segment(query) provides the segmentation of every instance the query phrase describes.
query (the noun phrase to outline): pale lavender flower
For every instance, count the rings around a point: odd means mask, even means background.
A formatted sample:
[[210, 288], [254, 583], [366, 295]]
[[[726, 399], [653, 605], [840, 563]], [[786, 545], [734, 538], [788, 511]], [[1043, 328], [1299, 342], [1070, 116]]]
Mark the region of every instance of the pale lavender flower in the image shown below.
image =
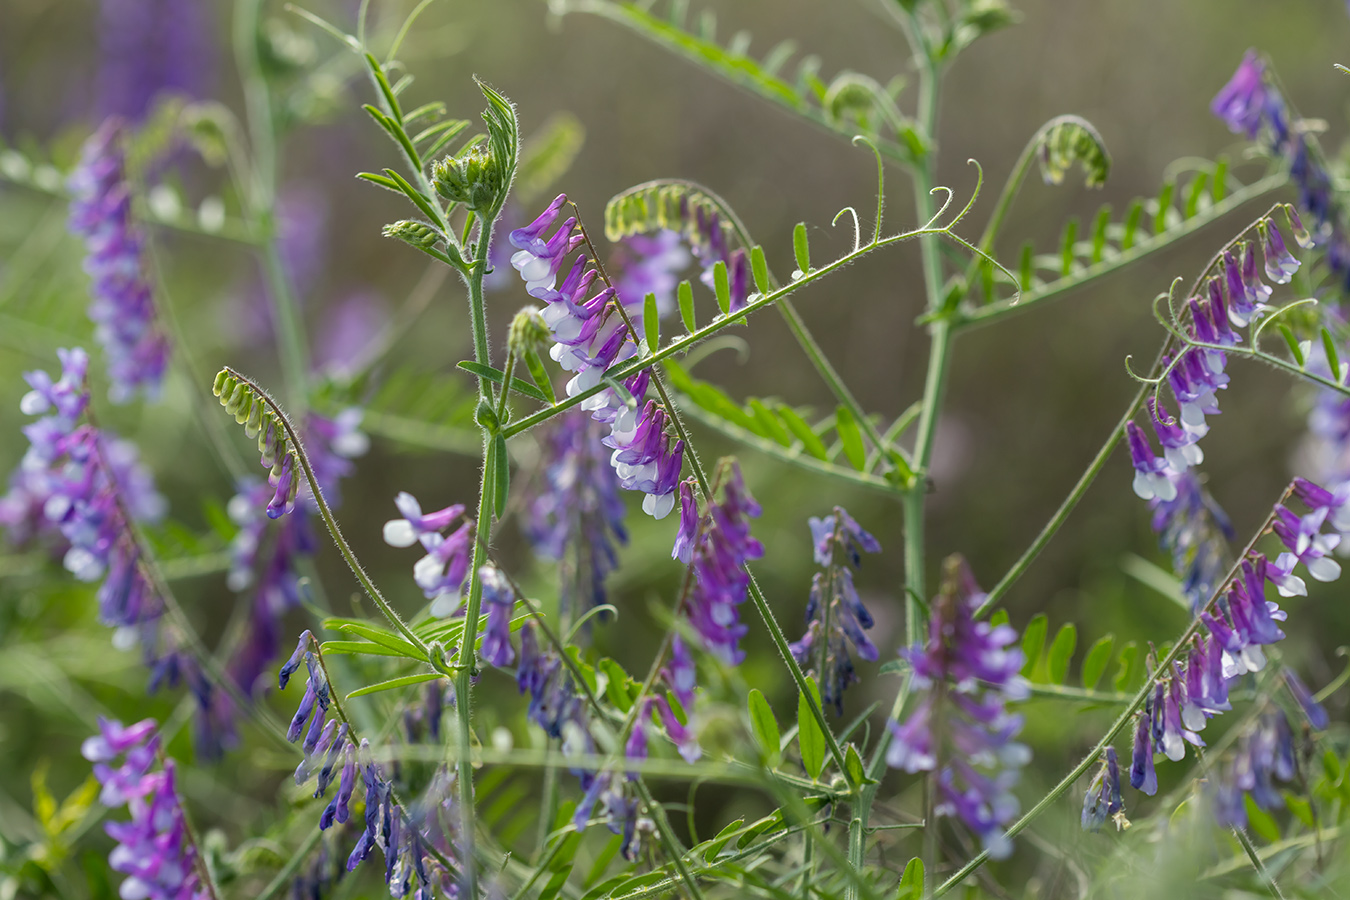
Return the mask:
[[1242, 736], [1238, 747], [1222, 770], [1207, 780], [1208, 792], [1219, 824], [1226, 827], [1246, 827], [1247, 815], [1243, 797], [1247, 793], [1256, 805], [1267, 811], [1283, 808], [1284, 800], [1276, 785], [1277, 781], [1287, 783], [1294, 781], [1298, 773], [1298, 763], [1294, 750], [1293, 733], [1283, 711], [1275, 709], [1261, 715]]
[[391, 546], [406, 547], [418, 541], [427, 552], [414, 566], [414, 579], [431, 603], [432, 616], [447, 617], [458, 608], [463, 584], [469, 568], [472, 553], [473, 523], [467, 519], [454, 531], [447, 535], [440, 533], [463, 514], [464, 506], [456, 504], [423, 516], [419, 503], [411, 494], [402, 491], [394, 501], [405, 518], [388, 521], [384, 527], [384, 538]]
[[1118, 830], [1129, 824], [1123, 817], [1124, 805], [1120, 782], [1120, 771], [1118, 757], [1114, 747], [1108, 747], [1105, 752], [1102, 766], [1085, 795], [1080, 824], [1085, 831], [1097, 832], [1109, 817], [1115, 822]]

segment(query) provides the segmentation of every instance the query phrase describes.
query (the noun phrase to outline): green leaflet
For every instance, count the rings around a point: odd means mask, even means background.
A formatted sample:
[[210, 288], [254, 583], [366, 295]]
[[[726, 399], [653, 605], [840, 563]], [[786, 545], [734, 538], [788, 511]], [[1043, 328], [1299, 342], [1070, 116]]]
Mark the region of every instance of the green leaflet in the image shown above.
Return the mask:
[[[823, 769], [826, 751], [826, 741], [825, 736], [811, 711], [811, 706], [805, 693], [799, 693], [798, 714], [798, 741], [803, 766], [808, 774], [813, 780], [818, 779]], [[807, 685], [819, 706], [819, 691], [812, 676], [807, 676]]]
[[[869, 464], [858, 425], [845, 407], [812, 425], [794, 409], [776, 401], [750, 397], [743, 406], [717, 387], [692, 376], [678, 363], [667, 358], [664, 363], [671, 387], [687, 402], [681, 405], [728, 436], [777, 458], [809, 469], [888, 491], [895, 491], [894, 485], [872, 469], [884, 462], [875, 459]], [[832, 452], [826, 441], [836, 445]]]
[[775, 765], [780, 753], [781, 741], [779, 727], [772, 711], [763, 693], [756, 689], [749, 691], [748, 706], [753, 734], [768, 765]]
[[419, 673], [392, 679], [355, 690], [347, 695], [348, 700], [378, 692], [400, 688], [422, 683], [444, 677], [438, 673]]
[[817, 77], [818, 57], [806, 56], [799, 61], [793, 83], [777, 75], [796, 48], [789, 44], [779, 44], [764, 55], [763, 63], [748, 55], [750, 36], [742, 31], [725, 48], [714, 41], [715, 19], [709, 9], [700, 15], [700, 35], [682, 28], [683, 2], [671, 2], [672, 20], [663, 19], [652, 11], [652, 4], [611, 0], [558, 0], [552, 8], [559, 13], [587, 12], [617, 22], [679, 56], [849, 141], [860, 133], [873, 142], [884, 156], [906, 163], [913, 163], [927, 153], [929, 140], [896, 110], [892, 93], [872, 79], [854, 72], [842, 72], [828, 83]]

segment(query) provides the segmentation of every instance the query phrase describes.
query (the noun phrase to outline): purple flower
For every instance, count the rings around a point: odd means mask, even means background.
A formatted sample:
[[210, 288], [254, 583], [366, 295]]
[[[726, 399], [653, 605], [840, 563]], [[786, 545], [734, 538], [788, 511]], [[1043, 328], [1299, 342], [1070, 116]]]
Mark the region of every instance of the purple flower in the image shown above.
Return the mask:
[[658, 315], [664, 316], [674, 310], [678, 274], [690, 263], [690, 255], [684, 247], [679, 233], [669, 229], [661, 229], [651, 234], [635, 234], [625, 237], [619, 245], [610, 267], [611, 272], [615, 272], [615, 287], [625, 306], [643, 303], [648, 292], [656, 296]]
[[[129, 898], [154, 898], [158, 900], [204, 900], [210, 894], [201, 887], [197, 870], [197, 851], [189, 838], [175, 783], [175, 768], [172, 760], [166, 760], [158, 771], [154, 771], [159, 741], [154, 720], [146, 720], [124, 729], [119, 722], [100, 719], [100, 735], [86, 741], [81, 749], [86, 758], [96, 762], [93, 772], [103, 787], [99, 802], [111, 809], [125, 805], [131, 817], [128, 821], [108, 822], [104, 830], [118, 843], [108, 857], [109, 867], [128, 876], [119, 889], [122, 897]], [[121, 757], [121, 765], [110, 765]]]
[[[626, 544], [628, 537], [624, 522], [624, 507], [618, 495], [619, 483], [603, 446], [603, 426], [580, 411], [567, 411], [552, 423], [545, 439], [546, 457], [541, 474], [527, 501], [528, 516], [523, 517], [523, 527], [537, 554], [559, 561], [562, 574], [562, 599], [577, 614], [592, 605], [600, 605], [606, 601], [605, 580], [618, 564], [616, 544]], [[584, 605], [581, 610], [574, 607], [578, 598]]]
[[1157, 780], [1153, 760], [1153, 743], [1151, 737], [1151, 717], [1147, 712], [1137, 717], [1130, 776], [1130, 782], [1133, 787], [1151, 796], [1157, 792]]
[[1133, 484], [1134, 491], [1141, 499], [1152, 500], [1156, 498], [1168, 502], [1176, 497], [1176, 490], [1172, 481], [1168, 476], [1170, 472], [1165, 459], [1153, 455], [1152, 447], [1142, 429], [1132, 421], [1127, 424], [1127, 440], [1135, 473]]
[[481, 650], [482, 658], [495, 667], [501, 668], [510, 665], [515, 659], [514, 650], [510, 641], [511, 618], [515, 602], [515, 591], [504, 574], [493, 566], [486, 565], [479, 568], [479, 577], [482, 588], [482, 599], [487, 611]]
[[1316, 509], [1304, 516], [1299, 517], [1282, 505], [1276, 505], [1273, 530], [1299, 562], [1303, 563], [1312, 577], [1317, 580], [1327, 582], [1336, 580], [1341, 572], [1341, 565], [1328, 555], [1340, 544], [1341, 534], [1322, 534], [1320, 529], [1327, 517], [1329, 509], [1325, 507]]
[[205, 97], [215, 76], [215, 24], [211, 6], [201, 0], [102, 0], [99, 31], [101, 57], [98, 84], [98, 108], [102, 114], [122, 115], [139, 122], [148, 114], [156, 98], [165, 93], [176, 93], [195, 98]]
[[1325, 730], [1331, 722], [1325, 710], [1294, 671], [1285, 666], [1282, 670], [1285, 682], [1296, 701], [1304, 713], [1310, 726], [1316, 730]]
[[1003, 829], [1019, 809], [1012, 791], [1020, 769], [1030, 759], [1027, 747], [1014, 741], [1022, 726], [1022, 717], [1006, 712], [1006, 701], [1026, 698], [1028, 686], [1020, 674], [1024, 654], [1013, 645], [1018, 637], [1012, 627], [974, 620], [973, 613], [984, 597], [965, 561], [955, 556], [947, 561], [941, 593], [933, 600], [927, 642], [901, 651], [913, 670], [912, 686], [927, 693], [905, 723], [889, 723], [893, 741], [887, 753], [887, 764], [911, 772], [936, 770], [938, 795], [935, 814], [956, 816], [981, 838], [991, 857], [1002, 858], [1012, 850]]
[[827, 569], [814, 575], [806, 613], [807, 633], [790, 647], [798, 664], [815, 674], [822, 684], [822, 701], [835, 706], [837, 713], [843, 715], [843, 691], [857, 678], [849, 652], [850, 645], [863, 660], [876, 661], [879, 652], [864, 632], [874, 625], [871, 614], [861, 602], [853, 582], [852, 569], [861, 566], [861, 551], [880, 552], [880, 544], [841, 507], [835, 506], [833, 515], [809, 519], [816, 562]]
[[1242, 795], [1249, 794], [1256, 805], [1265, 810], [1281, 809], [1285, 803], [1274, 782], [1292, 782], [1299, 772], [1293, 745], [1293, 733], [1283, 712], [1276, 709], [1261, 715], [1241, 737], [1238, 747], [1222, 770], [1207, 781], [1208, 791], [1219, 824], [1226, 827], [1246, 827], [1247, 815]]
[[687, 645], [677, 633], [672, 639], [670, 659], [667, 665], [662, 671], [662, 676], [683, 707], [689, 710], [692, 706], [696, 684], [696, 665]]
[[728, 665], [738, 665], [744, 655], [738, 642], [748, 629], [739, 620], [738, 607], [748, 596], [749, 576], [745, 569], [746, 561], [763, 556], [763, 546], [750, 535], [750, 518], [760, 515], [761, 509], [745, 488], [738, 464], [732, 464], [722, 486], [720, 502], [709, 500], [704, 511], [698, 541], [692, 552], [693, 579], [685, 609], [688, 619], [708, 650]]
[[96, 336], [105, 351], [111, 384], [109, 396], [116, 403], [128, 402], [140, 390], [150, 400], [158, 397], [169, 354], [168, 342], [155, 320], [154, 303], [143, 257], [144, 235], [132, 219], [131, 188], [125, 173], [124, 126], [116, 119], [109, 119], [83, 146], [80, 161], [67, 183], [71, 196], [69, 230], [86, 241], [85, 267], [91, 278], [92, 303], [88, 314], [96, 325]]
[[[645, 295], [624, 296], [608, 285], [591, 295], [599, 273], [584, 254], [579, 254], [560, 284], [557, 277], [565, 258], [584, 241], [575, 218], [569, 218], [548, 238], [543, 236], [555, 225], [566, 196], [561, 194], [540, 217], [528, 226], [511, 232], [511, 243], [519, 249], [512, 259], [531, 296], [548, 302], [541, 315], [556, 340], [549, 355], [566, 370], [575, 373], [565, 388], [570, 397], [600, 386], [605, 370], [638, 354], [638, 343], [624, 316], [638, 328]], [[580, 403], [596, 420], [612, 426], [605, 443], [616, 449], [611, 459], [623, 489], [644, 492], [643, 510], [659, 520], [672, 511], [682, 463], [683, 444], [665, 432], [666, 413], [652, 403], [641, 406], [651, 375], [646, 369], [628, 379], [624, 386], [637, 408], [610, 386]]]
[[1118, 758], [1114, 747], [1108, 747], [1105, 752], [1102, 766], [1085, 795], [1081, 821], [1082, 829], [1097, 833], [1108, 817], [1115, 821], [1118, 830], [1128, 825], [1123, 815], [1124, 807], [1120, 784], [1120, 774]]
[[1269, 104], [1270, 91], [1264, 80], [1265, 66], [1254, 50], [1248, 50], [1234, 75], [1214, 98], [1211, 104], [1211, 112], [1226, 124], [1233, 133], [1245, 135], [1249, 139], [1254, 139], [1257, 135]]

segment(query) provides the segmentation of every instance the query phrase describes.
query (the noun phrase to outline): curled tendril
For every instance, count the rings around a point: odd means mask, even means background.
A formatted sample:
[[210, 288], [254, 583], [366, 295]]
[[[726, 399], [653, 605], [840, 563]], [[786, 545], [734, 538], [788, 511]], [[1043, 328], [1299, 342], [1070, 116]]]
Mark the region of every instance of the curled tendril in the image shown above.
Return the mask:
[[[1321, 704], [1350, 681], [1350, 661], [1348, 661], [1344, 670], [1313, 697]], [[1336, 656], [1350, 660], [1350, 645], [1337, 647]]]
[[982, 188], [984, 176], [981, 164], [975, 158], [967, 158], [967, 164], [974, 165], [977, 171], [977, 182], [973, 190], [970, 198], [965, 206], [953, 219], [946, 227], [949, 229], [953, 228], [971, 211], [978, 199]]
[[1124, 365], [1128, 375], [1137, 382], [1144, 384], [1160, 385], [1161, 381], [1161, 377], [1155, 378], [1138, 375], [1133, 369], [1132, 364], [1132, 354], [1125, 356]]
[[1297, 307], [1310, 304], [1316, 305], [1320, 302], [1314, 297], [1308, 297], [1290, 303], [1273, 311], [1268, 315], [1260, 319], [1249, 335], [1252, 350], [1257, 351], [1261, 335], [1266, 326], [1285, 313]]
[[[1157, 294], [1152, 303], [1152, 311], [1155, 318], [1164, 329], [1187, 345], [1193, 345], [1194, 341], [1185, 334], [1181, 327], [1176, 313], [1172, 303], [1172, 291]], [[1167, 301], [1169, 316], [1164, 316], [1160, 311], [1160, 305], [1165, 299]]]
[[606, 603], [594, 606], [581, 616], [572, 626], [565, 640], [566, 644], [570, 645], [585, 623], [591, 618], [603, 614], [613, 615], [616, 621], [620, 612], [614, 605]]
[[852, 140], [854, 146], [861, 144], [869, 148], [875, 157], [877, 172], [877, 180], [878, 184], [876, 213], [874, 230], [873, 245], [879, 242], [882, 228], [884, 204], [884, 166], [882, 157], [874, 142], [864, 135], [855, 135]]
[[861, 234], [859, 218], [856, 209], [850, 205], [840, 210], [836, 215], [832, 221], [832, 226], [837, 225], [838, 221], [846, 212], [852, 215], [854, 226], [854, 238], [853, 253], [858, 253], [861, 249]]
[[941, 191], [946, 195], [942, 205], [937, 211], [922, 227], [922, 230], [933, 229], [945, 231], [952, 226], [935, 226], [935, 223], [942, 218], [952, 201], [954, 194], [951, 188], [943, 185], [938, 185], [929, 190], [930, 195], [934, 195]]

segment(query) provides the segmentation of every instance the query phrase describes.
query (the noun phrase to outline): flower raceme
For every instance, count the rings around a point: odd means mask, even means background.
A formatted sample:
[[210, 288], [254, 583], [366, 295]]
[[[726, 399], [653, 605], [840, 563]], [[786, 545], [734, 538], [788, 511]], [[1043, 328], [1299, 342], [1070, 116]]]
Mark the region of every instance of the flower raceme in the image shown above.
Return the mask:
[[[1309, 510], [1300, 516], [1282, 504], [1275, 507], [1270, 530], [1286, 548], [1273, 563], [1256, 551], [1240, 562], [1236, 576], [1198, 613], [1204, 631], [1194, 635], [1185, 651], [1154, 684], [1135, 723], [1130, 785], [1150, 795], [1158, 789], [1155, 761], [1160, 755], [1177, 762], [1185, 757], [1187, 743], [1203, 748], [1201, 733], [1211, 717], [1231, 709], [1230, 688], [1245, 675], [1263, 670], [1267, 664], [1266, 648], [1286, 636], [1278, 624], [1288, 617], [1275, 600], [1266, 599], [1267, 583], [1285, 597], [1307, 593], [1303, 580], [1292, 573], [1301, 563], [1315, 579], [1331, 580], [1339, 574], [1340, 566], [1325, 556], [1338, 536], [1321, 534], [1322, 524], [1342, 518], [1343, 498], [1304, 479], [1296, 479], [1288, 492]], [[1262, 793], [1272, 771], [1285, 781], [1291, 778], [1282, 747], [1289, 727], [1280, 719], [1265, 719], [1254, 736], [1243, 745], [1243, 762], [1236, 763], [1216, 782], [1215, 809], [1221, 824], [1245, 823], [1240, 794], [1249, 791], [1259, 806], [1273, 808], [1270, 792]], [[1325, 727], [1328, 717], [1294, 673], [1285, 669], [1285, 681], [1314, 728]]]
[[853, 582], [853, 569], [861, 567], [861, 552], [880, 553], [881, 547], [875, 538], [867, 532], [841, 507], [836, 506], [831, 516], [809, 518], [816, 563], [826, 569], [814, 575], [806, 611], [807, 631], [799, 641], [789, 645], [798, 663], [822, 680], [822, 702], [834, 705], [838, 713], [843, 714], [843, 691], [858, 678], [850, 657], [849, 645], [863, 660], [876, 661], [879, 651], [864, 633], [873, 626], [873, 618], [859, 597]]
[[156, 721], [147, 719], [127, 727], [114, 720], [99, 718], [100, 733], [83, 741], [81, 754], [92, 763], [95, 776], [102, 786], [99, 800], [108, 809], [127, 808], [130, 820], [106, 823], [105, 831], [118, 843], [107, 859], [110, 868], [127, 876], [120, 887], [120, 896], [129, 900], [207, 900], [212, 894], [202, 886], [197, 868], [200, 859], [190, 837], [175, 782], [176, 770], [173, 760], [159, 761], [159, 739]]
[[83, 146], [79, 163], [69, 179], [71, 198], [69, 229], [84, 240], [86, 248], [85, 268], [91, 278], [89, 317], [96, 323], [96, 337], [106, 353], [111, 399], [118, 404], [130, 401], [138, 391], [152, 401], [159, 396], [169, 354], [169, 343], [156, 322], [152, 288], [147, 277], [144, 256], [145, 235], [133, 220], [131, 186], [126, 174], [125, 126], [118, 118], [110, 118]]
[[1004, 858], [1013, 848], [1003, 829], [1020, 808], [1012, 789], [1030, 756], [1027, 746], [1013, 741], [1023, 725], [1022, 717], [1006, 711], [1005, 702], [1024, 699], [1029, 689], [1020, 673], [1024, 655], [1015, 645], [1017, 633], [1006, 624], [996, 626], [975, 619], [973, 613], [985, 599], [964, 559], [952, 557], [946, 563], [941, 594], [933, 601], [926, 643], [900, 651], [912, 668], [912, 686], [923, 694], [916, 708], [903, 723], [889, 722], [893, 739], [886, 756], [888, 765], [912, 773], [923, 771], [935, 773], [935, 815], [957, 817], [980, 837], [991, 858]]
[[[600, 385], [605, 370], [638, 354], [638, 344], [625, 319], [641, 330], [643, 297], [621, 297], [613, 286], [595, 287], [600, 272], [582, 252], [577, 255], [561, 281], [557, 280], [567, 259], [585, 242], [575, 217], [569, 217], [548, 237], [544, 237], [557, 222], [567, 197], [560, 194], [535, 221], [510, 233], [510, 243], [518, 249], [510, 261], [525, 282], [528, 294], [547, 303], [542, 315], [555, 340], [550, 356], [566, 370], [575, 373], [565, 388], [570, 397]], [[611, 386], [580, 403], [596, 420], [611, 427], [604, 444], [614, 449], [610, 460], [623, 488], [644, 493], [643, 510], [656, 518], [664, 518], [674, 507], [685, 445], [665, 430], [667, 412], [652, 401], [642, 405], [652, 374], [645, 368], [624, 382], [625, 398]]]

